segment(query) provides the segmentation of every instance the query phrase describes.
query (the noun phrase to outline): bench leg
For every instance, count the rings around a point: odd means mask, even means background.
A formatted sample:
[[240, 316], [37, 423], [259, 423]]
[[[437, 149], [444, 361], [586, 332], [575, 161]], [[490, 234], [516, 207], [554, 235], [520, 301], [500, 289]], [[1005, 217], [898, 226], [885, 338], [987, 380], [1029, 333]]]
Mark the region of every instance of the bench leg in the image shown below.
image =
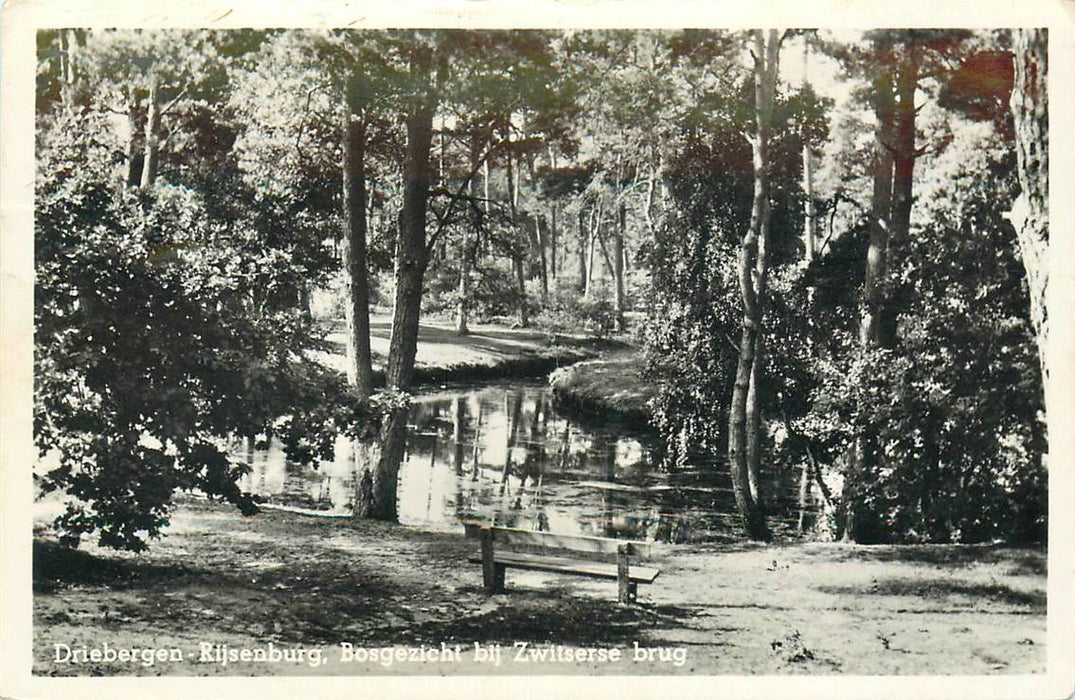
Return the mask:
[[627, 604], [634, 602], [637, 598], [637, 584], [632, 583], [629, 579], [629, 556], [630, 546], [626, 544], [618, 546], [617, 556], [618, 599], [620, 603]]
[[503, 592], [505, 588], [505, 565], [495, 563], [494, 556], [492, 529], [483, 527], [481, 534], [481, 542], [483, 577], [483, 582], [485, 589], [488, 593], [496, 593]]
[[502, 564], [495, 564], [493, 582], [493, 588], [491, 592], [496, 593], [502, 593], [506, 591], [505, 580], [506, 565]]

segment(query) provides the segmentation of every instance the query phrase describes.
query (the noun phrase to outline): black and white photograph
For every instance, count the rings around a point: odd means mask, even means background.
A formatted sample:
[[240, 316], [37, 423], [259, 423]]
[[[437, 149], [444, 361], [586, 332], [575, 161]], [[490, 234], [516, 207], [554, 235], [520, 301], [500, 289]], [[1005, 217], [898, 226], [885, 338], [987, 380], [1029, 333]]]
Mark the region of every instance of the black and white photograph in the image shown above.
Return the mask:
[[1069, 196], [1049, 176], [1069, 164], [1073, 24], [1059, 1], [1017, 18], [964, 11], [933, 23], [906, 10], [882, 21], [768, 12], [753, 26], [657, 4], [552, 4], [549, 16], [482, 21], [497, 3], [468, 2], [456, 13], [414, 13], [406, 22], [369, 19], [361, 2], [326, 15], [295, 2], [296, 20], [267, 25], [254, 3], [171, 16], [127, 9], [129, 19], [52, 11], [29, 20], [5, 6], [4, 391], [5, 591], [5, 697], [98, 697], [100, 686], [51, 684], [106, 676], [132, 693], [146, 677], [168, 677], [160, 698], [192, 679], [275, 679], [266, 692], [352, 677], [323, 697], [369, 696], [406, 681], [416, 697], [560, 697], [571, 693], [734, 696], [728, 677], [759, 697], [783, 697], [807, 677], [839, 683], [829, 696], [1067, 697], [1072, 691], [1070, 519], [1071, 309], [1060, 297], [1071, 289]]

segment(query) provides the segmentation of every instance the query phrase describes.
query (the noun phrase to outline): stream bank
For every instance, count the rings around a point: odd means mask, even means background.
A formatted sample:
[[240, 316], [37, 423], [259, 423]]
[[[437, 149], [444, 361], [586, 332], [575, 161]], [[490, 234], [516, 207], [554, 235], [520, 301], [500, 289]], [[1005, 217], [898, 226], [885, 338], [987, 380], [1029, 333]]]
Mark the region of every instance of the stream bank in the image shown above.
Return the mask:
[[[622, 344], [581, 335], [553, 334], [537, 329], [522, 329], [490, 324], [471, 324], [468, 335], [459, 335], [450, 323], [429, 319], [420, 325], [415, 363], [414, 382], [417, 387], [434, 386], [451, 383], [545, 376], [558, 368], [598, 357], [607, 352], [621, 348]], [[373, 358], [375, 384], [384, 385], [384, 367], [388, 353], [391, 331], [390, 317], [375, 314], [371, 319], [370, 341]], [[346, 371], [346, 341], [345, 330], [338, 322], [326, 335], [327, 350], [313, 355], [321, 363], [342, 373]]]
[[576, 415], [582, 420], [616, 421], [626, 424], [637, 430], [652, 430], [650, 423], [652, 412], [650, 403], [657, 393], [657, 387], [640, 376], [642, 360], [640, 351], [636, 348], [626, 347], [608, 352], [597, 358], [587, 359], [555, 370], [550, 377], [550, 383], [558, 408]]

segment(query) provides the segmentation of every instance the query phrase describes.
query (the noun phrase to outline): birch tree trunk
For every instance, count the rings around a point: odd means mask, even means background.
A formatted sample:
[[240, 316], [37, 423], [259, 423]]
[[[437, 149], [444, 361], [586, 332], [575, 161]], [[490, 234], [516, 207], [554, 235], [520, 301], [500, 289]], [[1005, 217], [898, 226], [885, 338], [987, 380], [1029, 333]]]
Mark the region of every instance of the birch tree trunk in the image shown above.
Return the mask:
[[160, 121], [161, 123], [159, 89], [159, 77], [154, 73], [151, 79], [148, 102], [148, 111], [145, 129], [145, 147], [143, 164], [141, 174], [140, 187], [144, 189], [152, 186], [156, 179], [158, 167]]
[[578, 269], [579, 279], [577, 285], [578, 291], [584, 294], [586, 290], [588, 277], [587, 273], [586, 242], [587, 236], [585, 224], [585, 215], [584, 208], [580, 206], [577, 218], [577, 230], [578, 248], [577, 252], [578, 260]]
[[615, 314], [615, 331], [620, 332], [625, 330], [624, 306], [625, 302], [624, 267], [624, 240], [626, 233], [626, 203], [621, 202], [619, 208], [618, 226], [613, 241], [613, 272], [615, 288], [614, 306]]
[[770, 226], [769, 139], [779, 55], [780, 39], [776, 30], [753, 30], [756, 134], [752, 137], [754, 181], [754, 193], [750, 225], [742, 241], [739, 256], [738, 274], [743, 305], [743, 326], [735, 381], [729, 414], [729, 460], [735, 498], [749, 538], [766, 541], [770, 535], [763, 514], [750, 485], [750, 470], [756, 471], [760, 458], [760, 420], [758, 393], [764, 359], [761, 339], [768, 262], [767, 253]]
[[61, 66], [61, 101], [65, 107], [70, 108], [74, 106], [74, 97], [76, 90], [76, 81], [77, 77], [76, 68], [78, 49], [78, 41], [76, 30], [70, 29], [62, 29], [59, 33], [61, 52], [60, 58]]

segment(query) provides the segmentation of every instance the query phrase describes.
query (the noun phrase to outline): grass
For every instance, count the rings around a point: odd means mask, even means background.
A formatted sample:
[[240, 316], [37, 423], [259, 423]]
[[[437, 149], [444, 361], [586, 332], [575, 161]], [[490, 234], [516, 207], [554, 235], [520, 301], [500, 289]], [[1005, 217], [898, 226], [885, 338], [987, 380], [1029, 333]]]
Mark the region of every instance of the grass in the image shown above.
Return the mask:
[[556, 371], [549, 379], [558, 405], [565, 407], [582, 416], [590, 415], [599, 416], [604, 420], [615, 418], [634, 423], [646, 425], [651, 414], [648, 401], [656, 395], [656, 387], [651, 383], [645, 382], [640, 376], [641, 359], [638, 351], [632, 348], [611, 353], [601, 358], [584, 361]]

